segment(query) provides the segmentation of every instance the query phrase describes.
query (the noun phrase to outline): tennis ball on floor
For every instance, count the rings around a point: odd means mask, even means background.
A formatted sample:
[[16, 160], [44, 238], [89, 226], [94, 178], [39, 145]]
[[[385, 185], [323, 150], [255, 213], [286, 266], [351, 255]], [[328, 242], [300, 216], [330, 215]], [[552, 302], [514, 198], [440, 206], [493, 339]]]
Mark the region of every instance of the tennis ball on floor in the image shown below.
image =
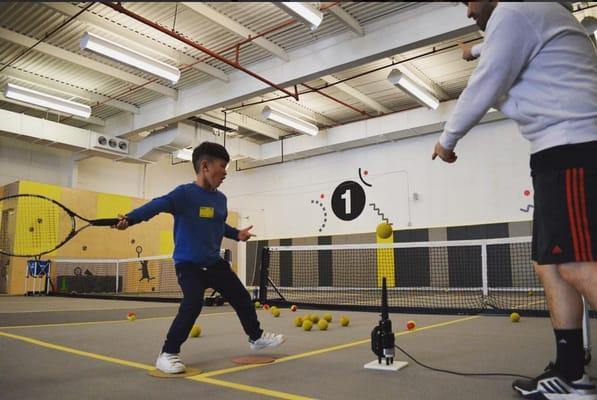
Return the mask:
[[263, 307], [264, 310], [269, 310], [269, 308], [270, 308], [268, 304], [264, 304]]
[[377, 226], [376, 230], [377, 236], [383, 239], [385, 239], [389, 238], [392, 234], [392, 226], [387, 223], [383, 222], [378, 225]]
[[308, 320], [304, 320], [302, 324], [302, 326], [303, 330], [308, 331], [310, 331], [313, 325], [312, 321]]
[[195, 324], [194, 324], [190, 332], [190, 337], [199, 337], [201, 333], [201, 328], [199, 325]]
[[303, 318], [299, 316], [298, 316], [294, 318], [294, 325], [297, 327], [301, 327], [303, 323]]
[[131, 312], [130, 311], [127, 315], [127, 319], [130, 321], [135, 321], [136, 319], [137, 318], [135, 313]]
[[303, 320], [311, 320], [311, 316], [308, 314], [307, 314], [303, 316]]
[[318, 326], [320, 330], [327, 330], [328, 326], [328, 322], [324, 319], [320, 319], [318, 323]]
[[280, 311], [277, 309], [272, 309], [271, 312], [273, 316], [277, 318], [278, 317], [280, 316]]
[[261, 307], [261, 303], [258, 301], [257, 301], [253, 304], [255, 304], [255, 308], [259, 308]]
[[520, 320], [520, 315], [518, 313], [514, 312], [510, 314], [510, 320], [513, 322], [519, 322]]
[[318, 323], [319, 319], [319, 315], [315, 314], [311, 314], [310, 316], [310, 320], [314, 323]]
[[412, 330], [416, 328], [416, 324], [415, 321], [411, 320], [409, 320], [406, 325], [406, 327], [408, 330]]
[[528, 296], [530, 297], [534, 295], [534, 293], [532, 290], [528, 292]]
[[348, 326], [350, 322], [349, 318], [346, 316], [341, 316], [340, 320], [340, 324], [344, 327]]
[[330, 313], [326, 313], [323, 315], [323, 319], [328, 322], [328, 323], [332, 321], [332, 314]]
[[292, 305], [290, 308], [291, 311], [293, 312], [297, 311], [297, 307], [296, 305]]

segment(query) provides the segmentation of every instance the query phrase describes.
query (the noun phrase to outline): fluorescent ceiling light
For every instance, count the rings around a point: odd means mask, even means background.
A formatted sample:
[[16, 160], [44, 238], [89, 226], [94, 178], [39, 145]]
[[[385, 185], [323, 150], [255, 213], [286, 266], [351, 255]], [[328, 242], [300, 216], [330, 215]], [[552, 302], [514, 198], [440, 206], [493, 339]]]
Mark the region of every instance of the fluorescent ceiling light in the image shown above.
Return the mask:
[[274, 121], [303, 133], [313, 136], [317, 135], [319, 130], [317, 126], [282, 112], [273, 109], [266, 105], [262, 111], [262, 118]]
[[439, 105], [439, 100], [433, 95], [416, 83], [414, 82], [397, 69], [393, 69], [390, 73], [387, 78], [391, 83], [407, 93], [423, 105], [431, 109], [437, 109]]
[[191, 161], [192, 159], [192, 154], [193, 150], [184, 148], [176, 151], [173, 153], [174, 157], [183, 160], [187, 161]]
[[5, 97], [39, 106], [77, 116], [89, 118], [91, 114], [91, 107], [86, 105], [61, 98], [33, 90], [9, 83], [5, 87]]
[[175, 84], [180, 79], [180, 70], [170, 65], [144, 55], [133, 50], [128, 49], [118, 44], [88, 32], [86, 32], [80, 41], [80, 48], [89, 50], [123, 63], [127, 64], [168, 80]]
[[274, 2], [274, 4], [305, 25], [312, 31], [316, 29], [321, 23], [323, 19], [323, 13], [318, 9], [308, 3], [294, 2]]

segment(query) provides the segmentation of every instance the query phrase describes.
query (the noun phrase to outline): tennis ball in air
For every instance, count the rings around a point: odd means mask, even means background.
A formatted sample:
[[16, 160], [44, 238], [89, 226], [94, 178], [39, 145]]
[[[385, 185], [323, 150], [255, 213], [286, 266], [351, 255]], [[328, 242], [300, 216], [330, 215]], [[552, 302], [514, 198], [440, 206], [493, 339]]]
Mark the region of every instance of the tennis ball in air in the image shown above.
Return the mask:
[[416, 328], [416, 324], [415, 321], [411, 320], [409, 320], [406, 325], [406, 327], [408, 330], [412, 330]]
[[199, 325], [195, 324], [194, 324], [190, 332], [190, 337], [196, 337], [200, 336], [201, 332], [201, 328]]
[[304, 320], [302, 324], [302, 326], [303, 330], [308, 331], [310, 331], [313, 325], [312, 321], [308, 320]]
[[340, 320], [340, 324], [344, 327], [348, 326], [350, 322], [349, 318], [345, 316], [341, 316]]
[[319, 315], [315, 314], [311, 314], [310, 316], [310, 320], [314, 323], [318, 323], [319, 319]]
[[263, 307], [264, 310], [269, 310], [269, 308], [270, 308], [268, 304], [264, 304]]
[[290, 308], [291, 311], [293, 312], [297, 311], [297, 307], [296, 305], [292, 305]]
[[328, 326], [328, 322], [324, 319], [320, 319], [318, 323], [318, 326], [320, 330], [327, 330]]
[[392, 234], [392, 227], [387, 223], [383, 222], [378, 225], [377, 226], [376, 230], [377, 236], [383, 239], [385, 239], [389, 238]]
[[278, 317], [280, 316], [280, 311], [276, 308], [277, 309], [272, 309], [271, 312], [273, 316], [277, 318]]
[[323, 319], [328, 322], [328, 323], [332, 321], [332, 314], [330, 313], [326, 313], [323, 315]]
[[135, 313], [131, 312], [130, 311], [127, 315], [127, 319], [130, 321], [135, 321], [136, 319], [137, 318]]
[[294, 318], [294, 325], [297, 327], [301, 327], [303, 323], [303, 318], [299, 316], [298, 316]]
[[514, 312], [510, 314], [510, 320], [513, 322], [519, 322], [520, 320], [520, 315], [518, 313]]
[[261, 307], [261, 303], [258, 301], [256, 301], [255, 304], [255, 308], [259, 308]]

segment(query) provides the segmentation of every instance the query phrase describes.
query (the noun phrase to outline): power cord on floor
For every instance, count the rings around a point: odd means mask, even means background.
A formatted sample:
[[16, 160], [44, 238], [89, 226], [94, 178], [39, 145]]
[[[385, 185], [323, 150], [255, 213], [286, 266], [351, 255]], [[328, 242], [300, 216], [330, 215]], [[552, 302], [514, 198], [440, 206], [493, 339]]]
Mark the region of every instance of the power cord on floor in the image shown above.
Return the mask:
[[467, 373], [448, 370], [431, 367], [424, 364], [420, 362], [403, 349], [397, 345], [394, 347], [403, 353], [417, 364], [423, 367], [437, 372], [441, 372], [451, 374], [462, 376], [501, 376], [516, 377], [533, 380], [534, 378], [522, 375], [515, 374], [501, 373]]

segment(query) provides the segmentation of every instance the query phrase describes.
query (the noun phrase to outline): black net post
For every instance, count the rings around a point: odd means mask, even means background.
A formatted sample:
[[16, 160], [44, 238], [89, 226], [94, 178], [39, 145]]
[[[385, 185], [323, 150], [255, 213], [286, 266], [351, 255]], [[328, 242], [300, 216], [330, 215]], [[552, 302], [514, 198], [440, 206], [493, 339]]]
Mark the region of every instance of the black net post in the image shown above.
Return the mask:
[[269, 271], [269, 256], [270, 256], [268, 247], [263, 247], [261, 254], [260, 278], [259, 293], [259, 300], [263, 305], [267, 300], [267, 290]]

